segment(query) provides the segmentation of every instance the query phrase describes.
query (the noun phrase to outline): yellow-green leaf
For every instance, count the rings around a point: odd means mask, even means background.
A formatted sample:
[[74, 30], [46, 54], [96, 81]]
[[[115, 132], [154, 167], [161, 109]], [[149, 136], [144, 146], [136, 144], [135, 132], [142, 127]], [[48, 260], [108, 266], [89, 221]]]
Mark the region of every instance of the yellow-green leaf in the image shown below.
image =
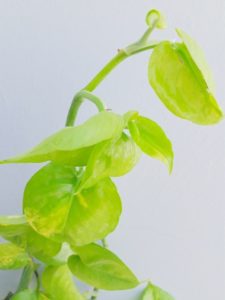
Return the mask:
[[123, 133], [119, 138], [118, 138], [98, 144], [94, 149], [88, 161], [86, 169], [80, 185], [80, 189], [88, 188], [96, 184], [100, 180], [107, 177], [116, 177], [124, 175], [133, 169], [133, 168], [137, 163], [139, 159], [141, 153], [139, 147], [137, 147], [133, 140], [127, 134]]
[[103, 238], [115, 229], [118, 223], [121, 212], [121, 201], [115, 186], [112, 181], [108, 178], [99, 181], [96, 185], [89, 189], [85, 189], [76, 194], [76, 186], [78, 183], [78, 172], [72, 167], [58, 165], [51, 163], [40, 170], [33, 176], [27, 184], [24, 194], [24, 212], [29, 223], [39, 234], [59, 242], [67, 242], [79, 246], [90, 243]]
[[223, 116], [222, 112], [215, 99], [214, 96], [208, 87], [201, 68], [196, 65], [195, 61], [192, 57], [187, 47], [182, 43], [162, 42], [155, 47], [150, 58], [149, 67], [148, 69], [149, 81], [156, 93], [164, 104], [172, 113], [181, 118], [186, 119], [195, 123], [203, 125], [207, 125], [217, 123], [221, 120]]
[[11, 269], [17, 269], [22, 268], [27, 265], [30, 261], [30, 259], [28, 255], [24, 249], [19, 247], [16, 245], [9, 243], [3, 243], [5, 244], [0, 244], [0, 269], [4, 270]]
[[168, 168], [171, 173], [173, 164], [173, 152], [172, 145], [170, 141], [164, 132], [158, 124], [151, 120], [147, 118], [140, 116], [136, 116], [136, 118], [132, 118], [129, 122], [128, 125], [131, 135], [134, 140], [144, 153], [163, 162]]
[[195, 40], [190, 37], [187, 33], [180, 29], [176, 29], [178, 35], [182, 40], [187, 49], [196, 65], [202, 74], [204, 78], [210, 92], [215, 93], [215, 83], [214, 81], [212, 72], [208, 64], [204, 53], [201, 48]]
[[47, 161], [52, 161], [77, 166], [85, 165], [94, 145], [117, 136], [120, 135], [124, 127], [124, 122], [123, 117], [114, 113], [105, 111], [99, 113], [88, 120], [84, 124], [74, 127], [67, 127], [57, 132], [43, 141], [38, 145], [25, 154], [1, 161], [0, 163], [27, 163], [25, 162], [37, 163]]
[[145, 289], [142, 295], [140, 300], [174, 300], [174, 298], [169, 294], [160, 288], [152, 284], [148, 284]]
[[84, 300], [84, 297], [80, 294], [75, 285], [72, 279], [70, 271], [66, 265], [61, 265], [63, 266], [50, 266], [45, 269], [42, 276], [42, 283], [44, 288], [46, 292], [49, 296], [51, 300]]
[[68, 261], [69, 268], [70, 268], [73, 274], [81, 280], [91, 285], [101, 289], [110, 290], [119, 290], [130, 289], [135, 287], [140, 283], [136, 277], [126, 265], [114, 254], [110, 251], [96, 244], [91, 244], [81, 247], [76, 247], [75, 250], [77, 254], [70, 257]]

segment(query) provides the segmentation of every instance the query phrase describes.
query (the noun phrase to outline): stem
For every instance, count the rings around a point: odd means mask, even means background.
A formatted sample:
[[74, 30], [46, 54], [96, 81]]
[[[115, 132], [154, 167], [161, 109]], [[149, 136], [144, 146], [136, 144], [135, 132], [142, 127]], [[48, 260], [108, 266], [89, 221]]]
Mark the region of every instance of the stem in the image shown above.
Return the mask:
[[125, 51], [121, 50], [119, 50], [117, 54], [109, 61], [95, 77], [86, 85], [84, 89], [91, 92], [98, 86], [113, 69], [128, 57], [129, 57]]
[[[157, 23], [155, 23], [149, 27], [141, 38], [136, 42], [132, 44], [127, 46], [124, 50], [119, 50], [117, 54], [100, 70], [82, 90], [75, 95], [73, 99], [68, 113], [66, 122], [66, 126], [73, 126], [79, 109], [85, 98], [93, 102], [97, 107], [101, 111], [105, 109], [103, 104], [99, 98], [90, 93], [95, 90], [95, 89], [107, 76], [114, 69], [122, 62], [127, 58], [132, 55], [136, 54], [140, 52], [148, 50], [155, 47], [159, 42], [149, 42], [148, 40], [150, 35], [154, 29]], [[89, 300], [96, 300], [98, 296], [98, 288], [94, 287], [93, 290], [93, 294]], [[103, 247], [108, 248], [108, 245], [106, 239], [103, 239], [102, 242]]]
[[31, 265], [26, 266], [23, 270], [19, 284], [17, 288], [17, 292], [21, 291], [29, 287], [29, 283], [31, 282], [34, 270], [33, 267], [33, 265], [29, 264]]
[[5, 300], [10, 300], [13, 295], [12, 291], [11, 293], [10, 291], [4, 299]]
[[35, 270], [34, 272], [34, 276], [35, 274], [37, 284], [36, 289], [38, 292], [40, 289], [40, 284], [41, 286], [39, 274], [37, 270]]
[[107, 238], [105, 238], [101, 240], [102, 244], [102, 245], [104, 248], [108, 248], [108, 243], [106, 239]]
[[98, 296], [98, 290], [99, 292], [98, 288], [93, 288], [93, 293], [95, 294], [91, 296], [90, 300], [96, 300]]
[[90, 101], [95, 104], [99, 111], [104, 111], [105, 109], [104, 103], [96, 96], [88, 91], [86, 90], [81, 90], [81, 91], [77, 93], [74, 97], [68, 113], [66, 122], [66, 126], [73, 126], [74, 122], [75, 122], [78, 111], [81, 105], [84, 101], [84, 99], [88, 99]]

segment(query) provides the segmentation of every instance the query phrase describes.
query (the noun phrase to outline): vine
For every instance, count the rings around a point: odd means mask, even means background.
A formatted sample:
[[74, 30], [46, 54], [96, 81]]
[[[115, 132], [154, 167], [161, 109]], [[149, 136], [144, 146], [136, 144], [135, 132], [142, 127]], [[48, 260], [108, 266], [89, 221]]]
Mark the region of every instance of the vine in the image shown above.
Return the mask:
[[[0, 244], [0, 269], [6, 270], [24, 268], [17, 290], [13, 293], [9, 292], [5, 299], [22, 300], [72, 300], [97, 299], [99, 290], [123, 290], [135, 288], [142, 283], [117, 255], [108, 248], [106, 237], [117, 227], [122, 209], [121, 199], [116, 187], [111, 178], [124, 175], [132, 170], [138, 162], [142, 153], [163, 162], [171, 173], [174, 156], [171, 142], [164, 131], [157, 123], [135, 111], [129, 111], [123, 115], [108, 111], [100, 98], [92, 93], [96, 87], [121, 63], [127, 58], [142, 52], [152, 50], [148, 67], [148, 78], [151, 86], [161, 101], [174, 115], [200, 125], [209, 125], [217, 123], [223, 118], [223, 114], [214, 97], [214, 85], [211, 73], [202, 52], [196, 42], [182, 30], [177, 30], [180, 42], [162, 41], [155, 42], [150, 39], [153, 30], [166, 28], [165, 17], [155, 9], [149, 12], [146, 18], [147, 30], [137, 41], [120, 50], [85, 87], [75, 94], [67, 116], [66, 127], [45, 139], [35, 147], [24, 154], [0, 161], [1, 164], [14, 163], [48, 163], [32, 176], [25, 187], [23, 201], [23, 216], [0, 216], [0, 234], [7, 242]], [[170, 300], [175, 299], [152, 282], [147, 281], [147, 285], [140, 296], [141, 300]], [[79, 126], [74, 126], [79, 109], [85, 99], [91, 102], [98, 108], [98, 113]], [[82, 294], [73, 281], [72, 275], [92, 287], [92, 291]], [[35, 289], [32, 283], [36, 279]]]

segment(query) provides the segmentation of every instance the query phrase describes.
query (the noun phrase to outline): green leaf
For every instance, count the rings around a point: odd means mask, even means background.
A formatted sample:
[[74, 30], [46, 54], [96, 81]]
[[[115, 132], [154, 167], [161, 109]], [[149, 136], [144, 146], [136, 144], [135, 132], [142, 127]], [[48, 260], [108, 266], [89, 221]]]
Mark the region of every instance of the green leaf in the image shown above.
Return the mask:
[[202, 74], [204, 78], [209, 90], [214, 94], [215, 92], [215, 84], [211, 70], [206, 60], [205, 55], [201, 48], [195, 40], [190, 37], [187, 33], [180, 29], [176, 29], [176, 31], [178, 35], [182, 40], [187, 49], [196, 65]]
[[52, 263], [54, 261], [53, 257], [56, 256], [59, 252], [61, 248], [61, 243], [56, 242], [49, 239], [43, 236], [42, 236], [36, 232], [31, 228], [29, 228], [26, 236], [27, 244], [26, 248], [27, 252], [39, 260], [48, 264]]
[[23, 234], [27, 229], [27, 224], [25, 216], [0, 216], [0, 235], [13, 236], [20, 234]]
[[12, 296], [11, 300], [48, 300], [49, 298], [42, 293], [40, 293], [36, 291], [30, 289], [26, 289], [26, 290], [21, 291], [17, 293]]
[[133, 168], [137, 163], [140, 157], [141, 152], [134, 142], [129, 136], [123, 133], [119, 138], [104, 142], [97, 145], [94, 149], [88, 161], [86, 169], [80, 185], [79, 189], [88, 188], [96, 184], [100, 180], [107, 177], [116, 177], [124, 175], [133, 169]]
[[13, 295], [12, 300], [38, 300], [38, 296], [36, 291], [28, 289], [24, 290]]
[[39, 170], [30, 180], [27, 184], [24, 194], [24, 210], [28, 223], [39, 233], [44, 236], [59, 242], [67, 242], [79, 246], [101, 239], [114, 230], [118, 223], [121, 212], [121, 201], [115, 186], [109, 178], [102, 180], [93, 187], [76, 194], [76, 186], [79, 182], [78, 173], [73, 167], [58, 165], [51, 163]]
[[30, 261], [30, 259], [28, 255], [23, 248], [21, 248], [13, 244], [9, 243], [3, 243], [5, 244], [0, 244], [0, 269], [4, 270], [11, 269], [17, 269], [22, 268], [27, 265]]
[[67, 127], [59, 131], [46, 139], [34, 148], [28, 152], [19, 156], [2, 161], [0, 163], [20, 163], [29, 162], [36, 163], [48, 161], [52, 161], [77, 166], [85, 165], [94, 145], [117, 136], [120, 135], [124, 127], [124, 122], [123, 117], [114, 113], [105, 111], [99, 113], [88, 120], [84, 124], [74, 127]]
[[47, 267], [43, 273], [42, 278], [42, 283], [47, 294], [50, 296], [51, 300], [84, 300], [83, 296], [81, 295], [75, 286], [71, 276], [71, 272], [70, 271], [66, 265], [61, 265], [63, 266], [51, 266]]
[[[164, 104], [172, 113], [181, 118], [186, 119], [195, 123], [203, 125], [207, 125], [217, 123], [221, 120], [223, 116], [222, 112], [215, 99], [212, 93], [210, 92], [204, 77], [201, 68], [196, 65], [195, 60], [197, 61], [196, 56], [194, 60], [187, 48], [183, 43], [178, 43], [162, 42], [157, 46], [155, 47], [150, 58], [148, 73], [150, 83], [156, 93]], [[200, 60], [198, 59], [198, 64]]]
[[132, 118], [129, 122], [128, 125], [131, 135], [134, 140], [144, 153], [152, 157], [160, 160], [165, 163], [171, 173], [173, 165], [173, 154], [172, 145], [170, 141], [164, 132], [158, 124], [151, 120], [147, 118], [140, 116], [136, 116], [136, 118]]
[[110, 251], [96, 244], [92, 244], [81, 247], [74, 248], [78, 255], [74, 255], [70, 257], [68, 261], [68, 265], [74, 275], [78, 277], [81, 280], [91, 285], [101, 289], [108, 290], [119, 290], [130, 289], [135, 287], [139, 284], [138, 280], [135, 276], [125, 264], [114, 254]]
[[148, 284], [144, 291], [142, 295], [141, 300], [174, 300], [174, 298], [166, 292], [164, 291], [160, 288], [152, 284]]

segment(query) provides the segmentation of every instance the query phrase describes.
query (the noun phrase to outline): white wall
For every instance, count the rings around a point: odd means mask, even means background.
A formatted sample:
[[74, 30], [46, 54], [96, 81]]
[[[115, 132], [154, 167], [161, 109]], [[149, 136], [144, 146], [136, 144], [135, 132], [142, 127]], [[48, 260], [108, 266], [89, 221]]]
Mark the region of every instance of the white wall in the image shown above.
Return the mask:
[[[144, 18], [147, 11], [154, 7], [160, 9], [167, 15], [169, 30], [155, 33], [156, 38], [177, 38], [173, 29], [177, 26], [185, 30], [199, 41], [203, 47], [216, 78], [218, 101], [225, 110], [225, 53], [225, 0], [185, 0], [179, 1], [147, 0], [115, 0], [111, 1], [97, 0], [38, 0], [0, 0], [0, 134], [1, 140], [0, 157], [4, 158], [25, 151], [47, 135], [64, 126], [65, 117], [73, 94], [81, 88], [117, 50], [138, 38], [145, 28]], [[143, 53], [124, 62], [96, 91], [114, 111], [121, 113], [135, 109], [157, 121], [162, 125], [173, 142], [175, 153], [175, 164], [173, 173], [170, 177], [162, 164], [147, 157], [143, 157], [140, 163], [132, 173], [123, 178], [117, 180], [123, 200], [124, 210], [119, 227], [109, 238], [110, 247], [134, 270], [140, 279], [150, 278], [156, 283], [173, 293], [176, 299], [189, 300], [223, 300], [225, 296], [224, 280], [225, 276], [225, 203], [224, 198], [225, 174], [225, 123], [210, 127], [200, 127], [174, 117], [163, 107], [149, 87], [146, 74], [149, 53]], [[20, 213], [24, 185], [39, 165], [11, 165], [0, 167], [0, 176], [1, 214], [13, 214]], [[17, 285], [17, 272], [0, 272], [0, 298]], [[101, 293], [100, 299], [115, 300], [133, 300], [139, 289], [135, 291], [107, 293]], [[87, 117], [95, 111], [90, 105], [84, 105], [81, 120]]]

